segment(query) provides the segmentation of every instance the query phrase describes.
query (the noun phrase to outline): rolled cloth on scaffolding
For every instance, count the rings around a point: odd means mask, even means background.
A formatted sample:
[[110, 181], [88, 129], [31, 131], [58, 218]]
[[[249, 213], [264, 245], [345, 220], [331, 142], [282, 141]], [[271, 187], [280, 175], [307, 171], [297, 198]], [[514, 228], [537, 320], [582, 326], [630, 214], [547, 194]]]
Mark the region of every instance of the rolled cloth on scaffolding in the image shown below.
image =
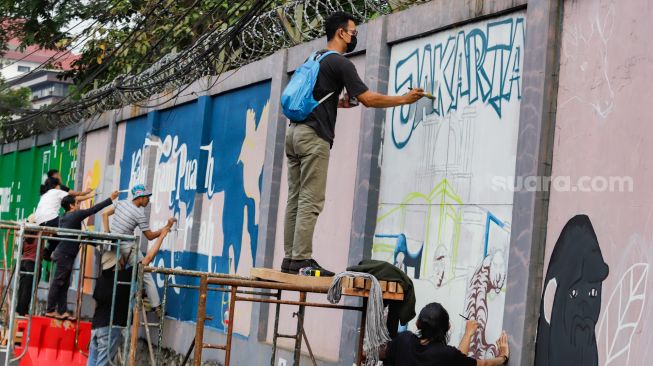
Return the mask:
[[341, 279], [347, 277], [359, 277], [369, 279], [372, 283], [369, 292], [369, 297], [367, 311], [367, 319], [366, 323], [363, 348], [366, 355], [365, 366], [375, 366], [379, 361], [379, 352], [381, 347], [390, 341], [389, 333], [384, 320], [383, 294], [378, 280], [372, 275], [367, 273], [346, 271], [338, 274], [333, 278], [332, 283], [328, 291], [327, 298], [330, 303], [335, 304], [340, 301], [342, 294]]

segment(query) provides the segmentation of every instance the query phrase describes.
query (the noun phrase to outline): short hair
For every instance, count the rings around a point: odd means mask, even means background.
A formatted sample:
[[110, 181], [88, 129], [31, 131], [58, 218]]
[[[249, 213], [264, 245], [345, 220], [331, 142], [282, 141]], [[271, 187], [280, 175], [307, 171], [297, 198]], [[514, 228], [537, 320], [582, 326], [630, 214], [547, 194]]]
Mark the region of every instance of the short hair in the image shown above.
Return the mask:
[[43, 190], [42, 188], [43, 193], [45, 193], [50, 190], [56, 188], [56, 187], [61, 185], [61, 183], [58, 179], [53, 177], [48, 177], [43, 185]]
[[64, 197], [61, 202], [61, 207], [67, 212], [71, 210], [71, 208], [75, 203], [76, 202], [75, 197], [71, 196], [72, 195], [68, 195]]
[[55, 169], [52, 169], [47, 172], [47, 176], [48, 178], [52, 178], [56, 173], [59, 173], [59, 170]]
[[325, 22], [325, 33], [329, 42], [335, 35], [338, 29], [342, 28], [346, 29], [350, 20], [357, 23], [357, 19], [352, 15], [346, 12], [339, 11], [333, 13], [329, 16]]
[[440, 303], [434, 302], [425, 306], [420, 313], [417, 320], [417, 326], [420, 332], [420, 339], [427, 340], [446, 345], [448, 342], [447, 335], [449, 328], [449, 315], [445, 308]]

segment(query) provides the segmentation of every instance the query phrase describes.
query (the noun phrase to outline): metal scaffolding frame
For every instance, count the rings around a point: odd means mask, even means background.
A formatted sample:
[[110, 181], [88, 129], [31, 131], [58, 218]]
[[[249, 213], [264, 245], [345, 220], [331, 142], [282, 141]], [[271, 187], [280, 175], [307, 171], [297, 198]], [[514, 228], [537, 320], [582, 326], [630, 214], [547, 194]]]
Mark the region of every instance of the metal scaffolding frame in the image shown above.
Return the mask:
[[[351, 292], [343, 292], [343, 295], [362, 298], [362, 306], [341, 305], [307, 301], [307, 294], [327, 294], [329, 285], [303, 285], [263, 280], [251, 277], [178, 269], [139, 266], [132, 273], [130, 282], [118, 282], [118, 271], [114, 271], [113, 291], [109, 326], [113, 328], [117, 286], [130, 284], [130, 293], [127, 323], [123, 328], [122, 365], [136, 366], [137, 346], [140, 327], [144, 326], [151, 364], [157, 365], [161, 363], [166, 307], [170, 288], [190, 289], [199, 291], [195, 336], [183, 362], [184, 366], [194, 351], [193, 365], [201, 366], [203, 349], [225, 350], [224, 366], [229, 366], [231, 362], [234, 317], [237, 302], [248, 302], [276, 304], [270, 365], [273, 366], [277, 355], [279, 338], [294, 339], [293, 358], [295, 366], [300, 364], [302, 345], [304, 340], [313, 366], [317, 364], [303, 327], [306, 307], [313, 307], [357, 311], [362, 312], [357, 345], [356, 365], [362, 365], [362, 354], [369, 292], [363, 289]], [[94, 280], [98, 278], [86, 275], [86, 260], [89, 245], [109, 247], [119, 258], [120, 246], [126, 243], [137, 243], [137, 237], [94, 232], [39, 226], [22, 222], [0, 221], [0, 230], [6, 230], [3, 242], [4, 258], [0, 258], [3, 265], [1, 280], [2, 290], [2, 306], [9, 295], [9, 305], [7, 315], [0, 323], [5, 329], [2, 339], [6, 341], [6, 346], [0, 346], [0, 352], [5, 353], [5, 366], [24, 357], [29, 347], [32, 317], [35, 313], [35, 305], [42, 264], [41, 249], [45, 240], [54, 240], [81, 244], [79, 268], [72, 270], [79, 271], [75, 313], [75, 348], [82, 352], [79, 343], [79, 326], [84, 298], [83, 289], [85, 280]], [[205, 321], [212, 319], [207, 316], [207, 295], [211, 291], [229, 293], [229, 314], [225, 344], [210, 344], [204, 342]], [[157, 323], [148, 323], [147, 317], [140, 318], [145, 311], [143, 304], [143, 277], [146, 272], [163, 276], [161, 315]], [[17, 315], [16, 309], [20, 275], [33, 275], [31, 290], [32, 295], [27, 316]], [[280, 309], [282, 305], [298, 307], [293, 316], [298, 318], [295, 335], [279, 334]], [[36, 238], [36, 252], [34, 271], [21, 271], [23, 245], [26, 238]], [[24, 348], [20, 355], [12, 356], [15, 348], [16, 324], [20, 319], [28, 322], [24, 334]], [[199, 279], [199, 285], [177, 284], [170, 280], [172, 276], [185, 276]], [[154, 353], [149, 327], [158, 327], [158, 337]], [[283, 291], [299, 293], [298, 300], [283, 300]], [[395, 299], [396, 294], [389, 294], [388, 299]], [[10, 247], [9, 241], [13, 237], [14, 245]]]
[[[136, 243], [136, 236], [121, 235], [34, 225], [29, 223], [0, 220], [0, 230], [6, 230], [3, 240], [3, 264], [1, 280], [2, 290], [2, 295], [0, 308], [4, 307], [8, 295], [10, 297], [6, 316], [0, 324], [4, 329], [2, 340], [6, 340], [6, 346], [0, 346], [0, 353], [5, 353], [5, 366], [24, 357], [29, 347], [32, 320], [35, 310], [35, 305], [41, 273], [42, 261], [41, 249], [44, 241], [51, 240], [61, 242], [81, 243], [80, 266], [76, 269], [79, 273], [75, 312], [75, 347], [79, 347], [79, 327], [83, 298], [83, 288], [85, 280], [96, 280], [96, 277], [86, 276], [86, 263], [88, 246], [98, 246], [110, 248], [116, 251], [116, 259], [120, 254], [120, 246], [126, 243]], [[20, 275], [32, 275], [31, 298], [27, 316], [17, 315], [16, 310]], [[36, 250], [34, 271], [21, 271], [21, 264], [23, 260], [23, 247], [25, 239], [36, 238]], [[15, 345], [16, 325], [18, 320], [25, 320], [27, 324], [25, 334], [25, 347], [20, 355], [12, 356]], [[113, 315], [115, 307], [115, 295], [118, 284], [129, 285], [133, 288], [136, 277], [136, 270], [132, 275], [131, 283], [117, 282], [117, 270], [114, 275], [110, 322], [110, 327], [113, 327]], [[10, 247], [9, 243], [13, 235], [14, 245]], [[129, 316], [126, 329], [131, 328]], [[7, 255], [11, 252], [11, 258]]]
[[[317, 364], [303, 327], [306, 307], [313, 307], [357, 311], [362, 313], [358, 334], [356, 365], [363, 365], [363, 347], [369, 291], [363, 289], [343, 293], [343, 295], [362, 298], [362, 305], [356, 306], [340, 305], [307, 301], [308, 293], [326, 294], [330, 286], [318, 285], [301, 285], [270, 281], [249, 277], [197, 271], [151, 267], [140, 267], [135, 296], [137, 304], [134, 308], [129, 365], [136, 366], [136, 344], [140, 321], [140, 313], [142, 298], [142, 279], [145, 272], [162, 275], [164, 279], [162, 302], [162, 312], [165, 311], [168, 290], [172, 287], [199, 290], [199, 298], [196, 319], [195, 337], [182, 363], [185, 366], [192, 352], [194, 354], [193, 365], [200, 366], [202, 361], [202, 352], [205, 348], [225, 351], [224, 366], [230, 366], [231, 362], [234, 317], [237, 302], [248, 302], [276, 304], [270, 365], [274, 366], [278, 348], [277, 343], [279, 338], [294, 338], [293, 365], [300, 366], [302, 339], [306, 342], [307, 349], [313, 365]], [[229, 292], [229, 316], [226, 332], [226, 344], [204, 343], [205, 321], [210, 319], [207, 315], [207, 295], [210, 291]], [[279, 334], [280, 309], [282, 305], [297, 306], [299, 310], [292, 315], [297, 317], [297, 327], [294, 335]], [[199, 278], [199, 286], [171, 284], [170, 276], [187, 276]], [[155, 363], [159, 365], [164, 321], [162, 317], [158, 324], [159, 336]], [[283, 291], [299, 293], [299, 300], [282, 300]], [[384, 293], [384, 298], [396, 300], [398, 295], [403, 299], [403, 294], [388, 294]]]

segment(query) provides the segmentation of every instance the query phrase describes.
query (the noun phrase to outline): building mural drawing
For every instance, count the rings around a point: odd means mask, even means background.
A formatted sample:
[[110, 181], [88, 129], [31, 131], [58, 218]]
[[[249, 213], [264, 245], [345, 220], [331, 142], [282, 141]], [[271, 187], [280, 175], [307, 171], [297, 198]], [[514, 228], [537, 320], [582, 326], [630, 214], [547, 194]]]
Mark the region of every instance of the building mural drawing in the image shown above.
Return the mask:
[[[0, 177], [0, 220], [21, 220], [25, 219], [34, 212], [40, 198], [40, 186], [49, 170], [56, 169], [60, 171], [63, 184], [74, 188], [78, 156], [77, 151], [78, 144], [77, 137], [63, 140], [55, 140], [46, 145], [0, 155], [0, 166], [2, 173]], [[7, 251], [11, 250], [13, 243], [9, 242], [7, 246]], [[11, 262], [11, 257], [7, 257], [6, 263]], [[4, 248], [0, 250], [4, 260]]]
[[[411, 87], [421, 87], [435, 95], [435, 100], [423, 99], [415, 105], [389, 109], [387, 113], [382, 159], [380, 203], [372, 257], [397, 264], [414, 279], [418, 309], [433, 301], [442, 302], [452, 315], [460, 313], [479, 321], [480, 327], [472, 342], [471, 354], [480, 357], [492, 357], [497, 354], [494, 344], [501, 330], [505, 292], [507, 258], [512, 210], [512, 193], [492, 190], [491, 176], [514, 176], [521, 90], [521, 64], [525, 33], [525, 15], [519, 12], [512, 15], [471, 24], [393, 46], [391, 52], [389, 88], [392, 94], [403, 94]], [[464, 319], [452, 316], [453, 342], [462, 335]]]

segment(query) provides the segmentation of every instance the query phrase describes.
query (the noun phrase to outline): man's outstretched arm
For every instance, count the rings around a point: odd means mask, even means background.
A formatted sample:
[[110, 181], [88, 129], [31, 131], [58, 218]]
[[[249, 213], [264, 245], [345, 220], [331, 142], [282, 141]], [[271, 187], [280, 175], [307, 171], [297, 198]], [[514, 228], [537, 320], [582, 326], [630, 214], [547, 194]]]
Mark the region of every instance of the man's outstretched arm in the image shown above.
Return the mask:
[[371, 91], [366, 91], [356, 97], [361, 103], [367, 107], [378, 108], [386, 108], [415, 103], [415, 102], [424, 97], [424, 91], [420, 88], [415, 88], [410, 90], [407, 94], [396, 96], [390, 96]]

